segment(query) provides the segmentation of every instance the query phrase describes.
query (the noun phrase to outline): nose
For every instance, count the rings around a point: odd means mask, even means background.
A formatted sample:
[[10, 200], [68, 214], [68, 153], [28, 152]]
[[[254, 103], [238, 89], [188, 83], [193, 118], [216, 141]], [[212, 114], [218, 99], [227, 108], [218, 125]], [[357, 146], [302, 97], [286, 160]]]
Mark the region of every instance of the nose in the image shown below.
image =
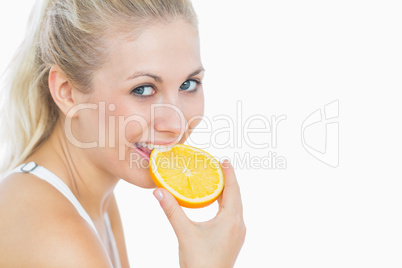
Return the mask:
[[156, 136], [161, 137], [161, 134], [166, 136], [162, 138], [172, 138], [176, 139], [176, 141], [180, 140], [183, 135], [188, 127], [187, 122], [185, 116], [180, 108], [176, 105], [168, 103], [163, 103], [159, 104], [154, 104], [152, 109], [153, 119], [153, 127], [156, 132]]

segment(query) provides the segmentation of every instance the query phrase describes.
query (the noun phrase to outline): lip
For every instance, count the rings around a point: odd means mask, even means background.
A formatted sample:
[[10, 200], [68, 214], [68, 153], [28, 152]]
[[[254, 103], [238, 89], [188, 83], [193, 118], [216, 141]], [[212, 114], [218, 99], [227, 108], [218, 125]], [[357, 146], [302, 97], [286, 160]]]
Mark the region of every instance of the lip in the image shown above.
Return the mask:
[[177, 142], [172, 143], [154, 142], [156, 143], [146, 142], [135, 142], [132, 147], [139, 155], [148, 160], [150, 159], [150, 156], [153, 150], [158, 148], [150, 149], [145, 146], [139, 146], [137, 145], [141, 143], [146, 145], [150, 144], [154, 146], [158, 146], [171, 147], [178, 143], [175, 143]]
[[[140, 143], [142, 143], [156, 145], [170, 147], [175, 145], [176, 144], [180, 143], [185, 133], [185, 130], [184, 132], [180, 134], [177, 138], [172, 141], [168, 142], [166, 142], [162, 140], [154, 140], [153, 142], [149, 141], [138, 141], [133, 144]], [[189, 126], [186, 126], [186, 131], [188, 127]]]
[[156, 142], [142, 141], [138, 141], [137, 143], [136, 141], [136, 145], [138, 143], [142, 143], [160, 146], [167, 146], [165, 147], [173, 146], [177, 144], [177, 142], [171, 142], [167, 143], [161, 142]]
[[140, 156], [148, 160], [150, 159], [150, 152], [149, 154], [144, 151], [140, 149], [136, 146], [134, 144], [133, 148]]

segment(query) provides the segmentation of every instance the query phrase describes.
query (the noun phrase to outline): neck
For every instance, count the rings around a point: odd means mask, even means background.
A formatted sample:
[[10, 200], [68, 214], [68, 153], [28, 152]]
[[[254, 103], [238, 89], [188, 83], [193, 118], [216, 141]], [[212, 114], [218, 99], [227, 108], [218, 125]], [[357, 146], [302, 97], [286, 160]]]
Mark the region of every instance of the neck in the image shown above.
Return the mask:
[[68, 141], [64, 132], [62, 120], [59, 120], [50, 136], [33, 155], [28, 158], [26, 162], [33, 161], [49, 170], [65, 182], [92, 219], [102, 219], [107, 208], [114, 189], [119, 179], [111, 174], [106, 173], [102, 168], [97, 166], [91, 159], [91, 149], [84, 149], [76, 147]]

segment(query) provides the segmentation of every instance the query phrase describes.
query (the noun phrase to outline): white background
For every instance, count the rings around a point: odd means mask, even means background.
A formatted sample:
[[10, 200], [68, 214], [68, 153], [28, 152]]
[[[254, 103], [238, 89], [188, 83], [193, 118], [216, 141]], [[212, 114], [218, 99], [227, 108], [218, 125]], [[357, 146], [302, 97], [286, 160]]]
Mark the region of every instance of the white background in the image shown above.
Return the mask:
[[[236, 144], [235, 148], [208, 148], [209, 152], [219, 157], [249, 152], [253, 156], [263, 157], [270, 151], [286, 158], [287, 166], [285, 170], [244, 167], [236, 169], [244, 205], [244, 215], [248, 231], [246, 240], [235, 267], [402, 267], [402, 219], [401, 212], [402, 196], [401, 147], [402, 33], [402, 8], [399, 1], [358, 1], [354, 0], [326, 1], [279, 1], [193, 0], [199, 16], [203, 63], [207, 71], [204, 86], [206, 93], [206, 116], [230, 115], [237, 124], [241, 124], [236, 116], [237, 101], [241, 100], [244, 120], [256, 114], [267, 117], [284, 115], [288, 118], [278, 125], [277, 148], [254, 149], [245, 144]], [[130, 262], [133, 267], [178, 267], [177, 244], [173, 231], [149, 189], [145, 190], [121, 181], [116, 189], [125, 231]], [[304, 120], [316, 110], [335, 100], [339, 100], [339, 165], [336, 169], [319, 161], [306, 152], [301, 143], [301, 127]], [[34, 0], [5, 1], [0, 4], [0, 71], [3, 72], [14, 51], [22, 39], [29, 12]], [[206, 209], [187, 211], [192, 219], [199, 220], [208, 218], [216, 212], [216, 204]], [[269, 141], [269, 134], [255, 134], [253, 139], [257, 144]], [[205, 139], [205, 134], [195, 134], [193, 141]], [[217, 121], [213, 128], [224, 125]], [[316, 146], [322, 142], [315, 140]]]

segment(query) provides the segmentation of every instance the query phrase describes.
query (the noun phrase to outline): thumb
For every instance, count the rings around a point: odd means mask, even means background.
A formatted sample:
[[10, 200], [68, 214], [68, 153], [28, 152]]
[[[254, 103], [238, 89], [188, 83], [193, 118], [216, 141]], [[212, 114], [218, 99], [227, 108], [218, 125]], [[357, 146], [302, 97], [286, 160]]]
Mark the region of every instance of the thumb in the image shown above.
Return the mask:
[[167, 217], [175, 232], [177, 237], [190, 225], [190, 221], [177, 201], [170, 192], [162, 188], [158, 188], [153, 191], [154, 195], [159, 202], [163, 210]]

